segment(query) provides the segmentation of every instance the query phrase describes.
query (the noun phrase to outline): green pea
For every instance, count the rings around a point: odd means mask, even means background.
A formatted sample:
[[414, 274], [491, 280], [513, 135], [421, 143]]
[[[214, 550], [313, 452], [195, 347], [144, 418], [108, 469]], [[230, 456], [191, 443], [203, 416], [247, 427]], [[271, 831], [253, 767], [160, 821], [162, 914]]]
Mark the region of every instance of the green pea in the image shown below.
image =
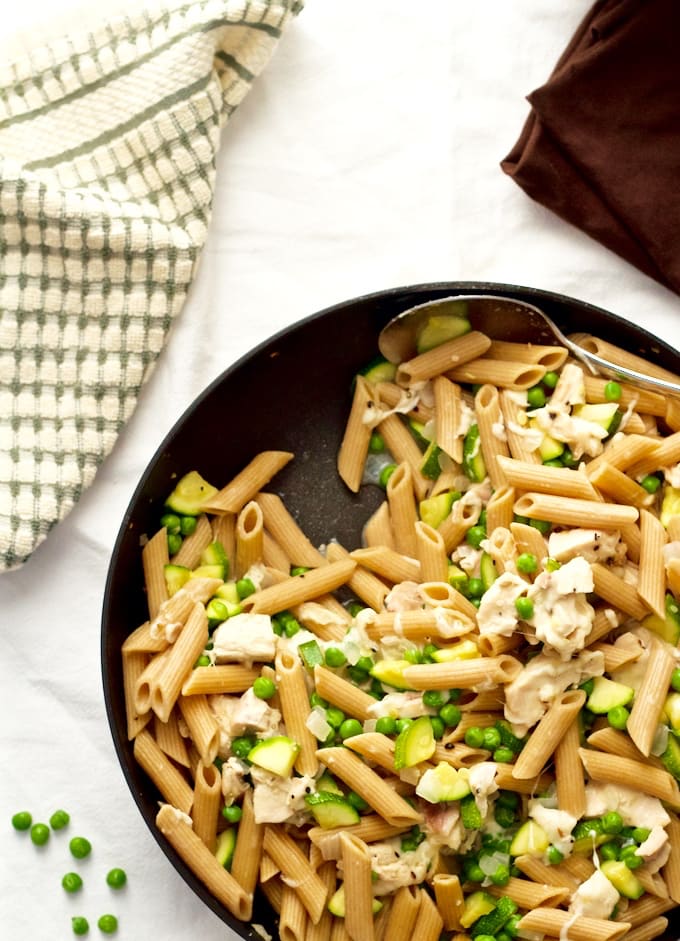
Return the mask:
[[348, 718], [342, 722], [339, 728], [339, 735], [343, 741], [346, 739], [363, 733], [363, 727], [360, 721], [354, 718]]
[[443, 737], [445, 730], [445, 724], [442, 719], [438, 716], [432, 716], [430, 719], [434, 738], [437, 740], [441, 739]]
[[301, 626], [297, 620], [291, 616], [285, 620], [284, 625], [284, 631], [287, 637], [292, 637], [296, 634], [301, 630]]
[[250, 578], [244, 577], [236, 581], [236, 590], [239, 600], [243, 600], [254, 593], [256, 592], [256, 587]]
[[515, 607], [518, 614], [523, 620], [530, 620], [534, 614], [534, 605], [532, 599], [522, 596], [515, 600]]
[[484, 585], [481, 578], [471, 577], [468, 581], [467, 591], [471, 598], [480, 598], [484, 593]]
[[680, 691], [680, 668], [675, 668], [672, 673], [670, 683], [671, 687], [676, 691]]
[[397, 733], [397, 726], [396, 719], [391, 716], [384, 716], [377, 719], [375, 728], [376, 732], [386, 735], [392, 735]]
[[226, 604], [221, 600], [213, 597], [209, 602], [206, 608], [206, 614], [211, 621], [222, 622], [228, 619], [229, 615], [229, 610]]
[[312, 691], [309, 698], [311, 707], [320, 706], [326, 708], [328, 705], [328, 701], [322, 698], [316, 691]]
[[385, 449], [385, 442], [383, 436], [376, 432], [373, 432], [370, 437], [369, 444], [369, 451], [372, 453], [382, 453]]
[[508, 866], [501, 863], [491, 875], [491, 882], [497, 886], [506, 886], [510, 878], [510, 871]]
[[369, 809], [369, 804], [357, 792], [350, 790], [345, 797], [347, 801], [353, 808], [359, 812], [364, 812]]
[[449, 689], [448, 694], [449, 698], [449, 702], [453, 703], [457, 703], [460, 699], [462, 695], [462, 690], [454, 688], [453, 689]]
[[473, 726], [465, 730], [464, 740], [467, 745], [472, 748], [482, 748], [484, 740], [484, 731], [481, 727]]
[[295, 576], [302, 575], [309, 571], [309, 567], [305, 566], [296, 566], [290, 566], [290, 575]]
[[197, 660], [194, 667], [205, 667], [210, 666], [211, 660], [210, 662], [210, 657], [206, 654], [202, 654]]
[[90, 841], [83, 837], [76, 836], [71, 839], [69, 843], [69, 848], [72, 855], [76, 858], [81, 859], [85, 858], [90, 854], [92, 847]]
[[101, 932], [107, 934], [112, 934], [116, 932], [118, 927], [118, 921], [115, 915], [109, 914], [103, 914], [98, 920], [98, 926]]
[[594, 687], [594, 679], [590, 678], [578, 687], [583, 690], [588, 698], [592, 694]]
[[160, 520], [161, 527], [165, 527], [168, 534], [176, 535], [176, 534], [180, 533], [181, 521], [179, 516], [175, 514], [169, 513], [163, 515]]
[[508, 747], [502, 745], [493, 752], [493, 760], [499, 763], [510, 763], [515, 756], [513, 751]]
[[256, 697], [263, 700], [269, 700], [274, 696], [277, 690], [276, 686], [273, 680], [268, 677], [260, 676], [253, 682], [253, 692]]
[[434, 654], [440, 649], [434, 644], [428, 642], [423, 649], [423, 658], [424, 662], [434, 662]]
[[365, 609], [365, 605], [360, 602], [356, 601], [352, 601], [347, 604], [347, 609], [350, 614], [352, 618], [355, 618], [361, 611]]
[[366, 656], [361, 656], [354, 666], [362, 671], [367, 673], [373, 668], [374, 664], [373, 660], [370, 656], [364, 655]]
[[548, 557], [544, 563], [545, 570], [548, 572], [552, 572], [556, 571], [561, 568], [561, 563], [555, 559]]
[[549, 459], [543, 461], [543, 466], [556, 468], [560, 468], [564, 467], [563, 463], [562, 463], [561, 459], [557, 458]]
[[580, 461], [573, 456], [573, 454], [569, 448], [566, 446], [564, 450], [560, 456], [563, 466], [564, 466], [570, 469], [574, 469], [578, 468]]
[[460, 722], [462, 717], [462, 711], [458, 706], [450, 702], [449, 702], [440, 709], [439, 716], [448, 728], [457, 726]]
[[[486, 934], [479, 934], [475, 936], [475, 941], [496, 941], [499, 936], [495, 936]], [[506, 884], [507, 880], [503, 883], [493, 883], [495, 884]], [[492, 874], [491, 878], [492, 882], [494, 881], [494, 877]], [[508, 871], [508, 880], [509, 878], [509, 869]]]
[[488, 727], [483, 730], [483, 748], [492, 751], [501, 746], [501, 736], [499, 730], [493, 727]]
[[512, 791], [500, 790], [496, 803], [499, 805], [508, 807], [514, 810], [519, 806], [520, 799], [518, 794]]
[[80, 875], [74, 872], [69, 872], [64, 875], [62, 879], [62, 888], [69, 893], [74, 893], [82, 889], [83, 881]]
[[476, 525], [469, 528], [466, 533], [465, 542], [474, 548], [480, 548], [481, 542], [486, 538], [487, 534], [485, 528], [479, 525]]
[[46, 824], [40, 823], [36, 823], [31, 826], [30, 835], [32, 842], [37, 846], [45, 845], [49, 841], [50, 832], [49, 828]]
[[544, 374], [542, 381], [543, 385], [551, 389], [554, 389], [559, 379], [559, 374], [554, 371], [549, 371]]
[[643, 843], [647, 840], [650, 835], [651, 831], [647, 828], [642, 827], [638, 827], [633, 830], [632, 836], [634, 840], [639, 844]]
[[515, 814], [514, 810], [506, 806], [497, 803], [494, 809], [494, 818], [497, 824], [505, 829], [511, 828], [515, 821]]
[[536, 556], [532, 553], [526, 552], [519, 555], [516, 561], [516, 567], [521, 573], [528, 574], [534, 573], [538, 567], [538, 562]]
[[519, 923], [521, 920], [522, 916], [518, 914], [513, 914], [504, 927], [504, 931], [512, 938], [517, 937], [519, 929]]
[[626, 853], [627, 847], [621, 851], [620, 858], [630, 870], [634, 870], [642, 866], [644, 862], [643, 858], [635, 854], [634, 852], [630, 853]]
[[640, 482], [640, 483], [644, 490], [650, 494], [655, 494], [659, 489], [661, 482], [660, 478], [655, 475], [645, 475]]
[[546, 402], [546, 396], [544, 390], [539, 386], [534, 386], [527, 391], [527, 403], [530, 408], [540, 408], [544, 406]]
[[610, 381], [605, 384], [604, 392], [605, 399], [610, 402], [619, 401], [622, 395], [622, 389], [619, 383], [615, 381]]
[[409, 718], [398, 718], [396, 721], [396, 729], [398, 734], [411, 726], [413, 722], [413, 720]]
[[230, 823], [237, 823], [241, 820], [242, 814], [242, 810], [240, 806], [235, 804], [227, 805], [222, 808], [222, 816]]
[[483, 882], [486, 877], [486, 875], [477, 862], [473, 862], [469, 863], [466, 863], [464, 867], [464, 874], [467, 879], [472, 882]]
[[409, 648], [404, 651], [402, 657], [408, 662], [412, 664], [418, 664], [422, 663], [422, 652], [415, 648]]
[[235, 756], [243, 760], [247, 759], [248, 755], [257, 742], [254, 736], [240, 736], [242, 737], [237, 737], [232, 740], [231, 749]]
[[178, 552], [181, 547], [183, 539], [179, 533], [168, 533], [167, 538], [168, 550], [169, 556], [174, 556]]
[[602, 860], [618, 860], [619, 856], [619, 847], [616, 841], [613, 841], [602, 844], [598, 849], [598, 851]]
[[65, 811], [60, 809], [54, 812], [49, 819], [49, 824], [53, 830], [60, 830], [67, 826], [70, 820], [69, 814]]
[[552, 523], [548, 521], [541, 520], [535, 519], [530, 519], [529, 525], [534, 528], [538, 530], [541, 534], [545, 535], [549, 532], [552, 527]]
[[329, 706], [326, 711], [326, 720], [333, 729], [338, 730], [344, 721], [346, 717], [344, 712], [338, 708], [333, 706]]
[[616, 706], [607, 712], [607, 719], [611, 727], [620, 730], [625, 730], [627, 725], [628, 719], [630, 714], [625, 706]]
[[86, 935], [89, 931], [89, 924], [86, 918], [81, 916], [74, 916], [71, 921], [73, 934], [81, 936]]
[[386, 489], [388, 481], [396, 469], [397, 465], [395, 464], [389, 464], [382, 468], [380, 472], [378, 480], [380, 486], [384, 489]]
[[125, 872], [122, 868], [113, 868], [107, 873], [106, 880], [107, 883], [111, 888], [118, 889], [122, 888], [127, 882], [127, 876]]
[[423, 704], [429, 707], [438, 709], [445, 704], [445, 700], [443, 692], [439, 690], [428, 690], [423, 693], [422, 698]]
[[620, 833], [623, 827], [623, 820], [620, 814], [615, 811], [611, 811], [604, 814], [601, 819], [602, 821], [603, 832], [607, 834], [616, 835]]
[[25, 831], [30, 829], [32, 822], [32, 815], [27, 811], [22, 811], [14, 814], [12, 818], [12, 826], [19, 831]]
[[560, 850], [556, 846], [551, 844], [548, 849], [547, 854], [548, 863], [551, 865], [556, 865], [563, 861], [564, 856]]
[[500, 931], [495, 937], [494, 941], [511, 941], [510, 935], [504, 931]]
[[333, 668], [339, 668], [345, 665], [347, 661], [347, 658], [344, 652], [338, 647], [330, 647], [325, 650], [324, 659], [326, 666]]
[[180, 534], [185, 537], [191, 535], [196, 531], [197, 525], [197, 518], [192, 516], [182, 516], [180, 520]]

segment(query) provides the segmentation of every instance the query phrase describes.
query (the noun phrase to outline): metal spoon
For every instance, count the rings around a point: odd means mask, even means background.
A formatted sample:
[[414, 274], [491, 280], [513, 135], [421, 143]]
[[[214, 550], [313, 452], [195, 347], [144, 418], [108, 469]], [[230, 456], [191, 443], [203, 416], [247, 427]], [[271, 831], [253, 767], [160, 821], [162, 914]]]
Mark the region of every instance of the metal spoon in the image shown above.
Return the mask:
[[427, 302], [404, 311], [389, 321], [379, 334], [378, 345], [381, 353], [389, 362], [400, 363], [410, 359], [417, 354], [417, 336], [432, 315], [449, 316], [468, 319], [473, 330], [478, 330], [495, 339], [517, 342], [554, 345], [556, 341], [565, 347], [594, 374], [614, 379], [623, 379], [633, 385], [672, 395], [680, 395], [680, 383], [652, 376], [618, 365], [584, 349], [566, 337], [546, 314], [534, 305], [507, 297], [492, 295], [457, 295]]

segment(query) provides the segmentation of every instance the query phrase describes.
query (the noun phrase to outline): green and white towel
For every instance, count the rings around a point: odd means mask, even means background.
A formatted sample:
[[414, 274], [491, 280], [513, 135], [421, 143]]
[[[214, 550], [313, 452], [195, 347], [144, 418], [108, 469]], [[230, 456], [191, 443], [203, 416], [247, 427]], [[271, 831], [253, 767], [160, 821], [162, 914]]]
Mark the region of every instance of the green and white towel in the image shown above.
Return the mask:
[[97, 30], [58, 40], [10, 65], [0, 65], [0, 571], [18, 567], [79, 499], [134, 409], [141, 386], [150, 375], [171, 322], [182, 307], [206, 235], [211, 209], [220, 131], [270, 57], [284, 28], [302, 6], [301, 0], [171, 0], [146, 6], [141, 12], [113, 18]]

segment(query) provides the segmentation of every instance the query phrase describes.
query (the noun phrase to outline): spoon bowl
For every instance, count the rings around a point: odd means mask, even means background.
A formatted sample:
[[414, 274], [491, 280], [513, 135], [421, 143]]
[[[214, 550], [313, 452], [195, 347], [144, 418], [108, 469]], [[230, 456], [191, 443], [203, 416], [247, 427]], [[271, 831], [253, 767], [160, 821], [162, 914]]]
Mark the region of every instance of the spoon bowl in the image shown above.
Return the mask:
[[671, 395], [680, 395], [680, 384], [671, 373], [658, 369], [659, 375], [652, 375], [611, 361], [584, 348], [563, 334], [554, 322], [539, 308], [525, 301], [492, 294], [478, 295], [471, 294], [446, 297], [412, 307], [400, 313], [387, 323], [379, 334], [378, 345], [381, 353], [389, 362], [402, 363], [418, 354], [417, 341], [420, 333], [432, 317], [465, 319], [469, 321], [471, 329], [484, 333], [493, 339], [514, 342], [563, 346], [593, 374], [616, 380], [621, 379], [635, 386]]

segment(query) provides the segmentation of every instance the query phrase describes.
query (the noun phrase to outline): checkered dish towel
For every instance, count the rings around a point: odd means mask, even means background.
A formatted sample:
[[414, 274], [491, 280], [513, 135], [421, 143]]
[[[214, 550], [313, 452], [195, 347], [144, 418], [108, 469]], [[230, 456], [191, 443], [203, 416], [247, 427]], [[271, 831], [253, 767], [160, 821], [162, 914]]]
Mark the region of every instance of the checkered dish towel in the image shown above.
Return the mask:
[[141, 386], [150, 375], [172, 319], [182, 307], [205, 237], [210, 216], [220, 131], [270, 57], [285, 26], [302, 7], [302, 0], [166, 0], [133, 14], [113, 18], [99, 30], [53, 42], [10, 66], [0, 65], [0, 572], [19, 566], [77, 501], [134, 409]]

